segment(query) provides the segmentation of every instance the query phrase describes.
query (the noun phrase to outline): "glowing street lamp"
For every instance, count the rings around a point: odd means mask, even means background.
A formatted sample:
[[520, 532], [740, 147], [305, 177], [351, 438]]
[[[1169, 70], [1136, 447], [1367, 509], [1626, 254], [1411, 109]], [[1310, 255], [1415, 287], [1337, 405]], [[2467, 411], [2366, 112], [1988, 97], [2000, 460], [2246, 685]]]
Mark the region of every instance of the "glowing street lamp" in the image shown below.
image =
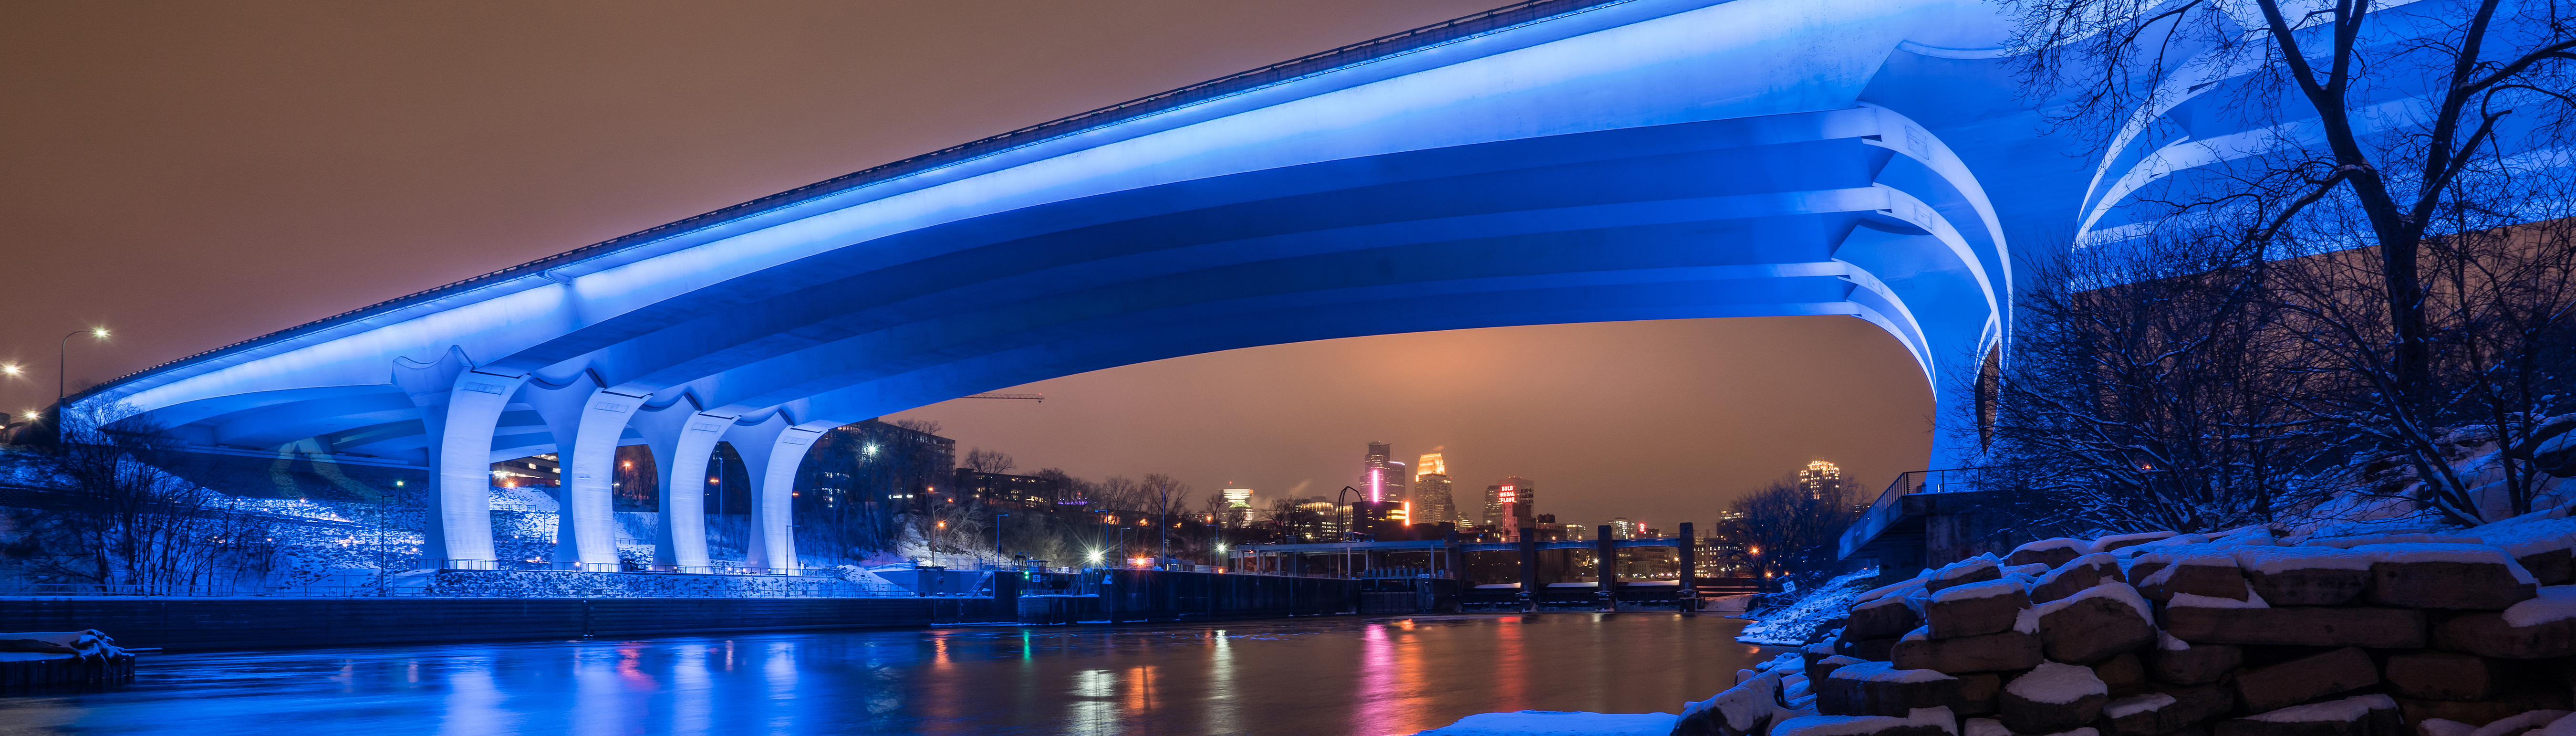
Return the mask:
[[58, 405], [67, 395], [67, 346], [69, 338], [83, 334], [90, 334], [102, 341], [111, 335], [105, 327], [94, 327], [88, 330], [76, 331], [67, 334], [60, 340], [58, 358]]

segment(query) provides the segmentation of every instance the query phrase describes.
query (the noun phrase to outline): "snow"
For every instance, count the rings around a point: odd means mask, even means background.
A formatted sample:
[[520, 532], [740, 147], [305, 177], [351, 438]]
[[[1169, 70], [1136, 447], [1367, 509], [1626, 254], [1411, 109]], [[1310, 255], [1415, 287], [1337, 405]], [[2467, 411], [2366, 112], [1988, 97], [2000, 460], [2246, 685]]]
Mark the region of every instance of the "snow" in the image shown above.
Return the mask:
[[1933, 594], [1929, 599], [1936, 603], [1995, 597], [2025, 592], [2026, 581], [2012, 578], [2005, 578], [1993, 581], [1949, 587]]
[[2108, 536], [2096, 540], [2086, 548], [2086, 552], [2108, 552], [2110, 546], [2119, 543], [2140, 543], [2168, 538], [2174, 536], [2176, 532], [2166, 531]]
[[2293, 570], [2327, 569], [2346, 570], [2369, 570], [2371, 560], [2368, 554], [2332, 547], [2301, 546], [2257, 546], [2236, 548], [2231, 552], [2239, 567], [2247, 571], [2265, 574], [2279, 574]]
[[1449, 726], [1420, 732], [1415, 736], [1666, 736], [1672, 729], [1678, 716], [1669, 713], [1625, 714], [1525, 710], [1511, 713], [1486, 713], [1467, 716]]
[[1965, 723], [1963, 736], [2015, 736], [2009, 729], [2001, 724], [1999, 720], [1992, 718], [1969, 718]]
[[2114, 719], [2145, 712], [2155, 711], [2178, 702], [2172, 695], [2161, 693], [2146, 694], [2113, 701], [2106, 706], [2103, 712], [2105, 717]]
[[1923, 641], [1930, 639], [1929, 632], [1930, 630], [1928, 624], [1909, 631], [1901, 637], [1901, 641]]
[[64, 653], [49, 653], [0, 651], [0, 662], [52, 660], [64, 660], [77, 659], [80, 655]]
[[1982, 554], [1971, 558], [1942, 567], [1933, 576], [1933, 580], [1957, 580], [1977, 573], [1984, 570], [1997, 568], [2000, 561], [1991, 554]]
[[1874, 575], [1872, 571], [1861, 571], [1834, 578], [1775, 614], [1766, 614], [1745, 628], [1735, 640], [1749, 644], [1783, 646], [1797, 646], [1805, 644], [1811, 632], [1827, 622], [1846, 617], [1854, 599]]
[[2512, 557], [2499, 548], [2479, 543], [2454, 543], [2408, 542], [2359, 545], [2348, 549], [2370, 555], [2373, 562], [2404, 563], [2441, 562], [2475, 564], [2502, 564], [2522, 583], [2537, 585], [2537, 580]]
[[[2111, 580], [2106, 580], [2099, 584], [2062, 599], [2043, 604], [2035, 609], [2037, 616], [2044, 616], [2072, 605], [2079, 601], [2090, 598], [2106, 598], [2127, 604], [2138, 612], [2143, 620], [2154, 620], [2149, 604], [2134, 588], [2124, 583]], [[2177, 601], [2184, 596], [2176, 595]]]
[[2098, 732], [2095, 728], [2089, 727], [2081, 727], [2073, 730], [2061, 732], [2054, 734], [2049, 734], [2044, 736], [2098, 736]]
[[1853, 612], [1889, 605], [1903, 605], [1903, 596], [1890, 596], [1880, 598], [1862, 603], [1853, 608]]
[[2011, 553], [2018, 553], [2026, 551], [2040, 552], [2061, 549], [2075, 549], [2079, 554], [2087, 550], [2091, 543], [2078, 539], [2061, 537], [2033, 541], [2014, 548]]
[[2273, 528], [2267, 525], [2251, 525], [2245, 527], [2213, 533], [2210, 536], [2212, 543], [2235, 546], [2278, 546], [2279, 539]]
[[2559, 710], [2533, 710], [2493, 721], [2473, 731], [2471, 736], [2499, 736], [2547, 726], [2569, 715], [2571, 711]]
[[1828, 679], [1879, 682], [1917, 683], [1956, 679], [1951, 676], [1931, 669], [1895, 669], [1891, 662], [1864, 662], [1833, 670]]
[[1794, 718], [1775, 725], [1769, 736], [1855, 736], [1873, 733], [1892, 728], [1914, 726], [1933, 726], [1951, 734], [1957, 734], [1957, 720], [1948, 707], [1912, 709], [1906, 718], [1882, 716], [1835, 716], [1817, 715]]
[[1777, 707], [1777, 694], [1782, 689], [1783, 679], [1775, 673], [1752, 678], [1724, 691], [1709, 699], [1686, 704], [1680, 717], [1685, 718], [1712, 708], [1716, 709], [1731, 728], [1737, 731], [1749, 731], [1761, 717], [1771, 715]]
[[2046, 574], [2050, 568], [2044, 563], [2033, 563], [2025, 565], [2003, 567], [2001, 572], [2007, 577], [2018, 575], [2034, 579]]
[[2394, 534], [2381, 534], [2329, 539], [2311, 539], [2304, 545], [2343, 548], [2349, 548], [2366, 545], [2405, 543], [2458, 544], [2475, 544], [2481, 541], [2473, 537], [2454, 535], [2419, 533], [2398, 533]]
[[1834, 644], [1830, 641], [1824, 641], [1809, 645], [1802, 648], [1802, 651], [1809, 653], [1822, 654], [1832, 654], [1835, 650]]
[[2107, 687], [2091, 668], [2044, 661], [2037, 668], [2011, 681], [2005, 688], [2007, 692], [2034, 702], [2056, 704], [2071, 704], [2088, 696], [2109, 694]]
[[1917, 573], [1915, 577], [1864, 592], [1855, 597], [1855, 602], [1869, 602], [1892, 596], [1909, 587], [1919, 586], [1927, 580], [1932, 571], [1928, 569]]
[[2508, 626], [2519, 628], [2527, 627], [2576, 618], [2576, 585], [2538, 587], [2539, 596], [2514, 604], [2503, 613], [2503, 617]]
[[2477, 730], [2476, 726], [2460, 722], [2437, 718], [2423, 720], [2418, 724], [2419, 732], [2424, 736], [2469, 736]]
[[2186, 593], [2177, 593], [2167, 604], [2167, 608], [2227, 608], [2246, 609], [2269, 608], [2268, 603], [2249, 589], [2245, 601], [2220, 597], [2209, 597]]
[[1827, 666], [1829, 669], [1856, 664], [1860, 664], [1870, 661], [1846, 655], [1835, 655], [1818, 660], [1818, 664]]
[[2232, 555], [2222, 550], [2205, 550], [2196, 549], [2186, 552], [2154, 552], [2137, 557], [2131, 566], [2160, 563], [2164, 565], [2139, 583], [2143, 585], [2158, 585], [2170, 583], [2173, 575], [2182, 567], [2193, 566], [2236, 568], [2237, 564]]
[[2017, 612], [2014, 630], [2020, 633], [2029, 634], [2036, 634], [2040, 632], [2039, 613], [2033, 608], [2024, 608]]
[[2187, 651], [2192, 648], [2190, 644], [2172, 636], [2161, 629], [2158, 632], [2158, 649], [2165, 651], [2172, 651], [2176, 652]]
[[[2576, 736], [2576, 715], [2569, 715], [2561, 718], [2539, 729], [2526, 733], [2526, 736]], [[2454, 734], [2440, 734], [2436, 736], [2458, 736]]]
[[95, 629], [67, 632], [0, 632], [0, 652], [20, 652], [41, 654], [49, 656], [112, 657], [124, 654], [124, 650], [114, 644], [112, 637]]
[[2039, 579], [2038, 584], [2045, 585], [2074, 569], [2088, 567], [2098, 568], [2106, 572], [2117, 569], [2117, 558], [2109, 553], [2090, 553], [2070, 561]]
[[2373, 710], [2393, 710], [2398, 707], [2392, 697], [2382, 694], [2374, 694], [2351, 697], [2339, 700], [2289, 707], [2245, 717], [2249, 720], [2276, 723], [2293, 723], [2339, 721], [2349, 722], [2360, 720]]
[[2576, 518], [2564, 518], [2565, 506], [2502, 521], [2469, 530], [2479, 541], [2498, 547], [2518, 558], [2541, 553], [2576, 548]]

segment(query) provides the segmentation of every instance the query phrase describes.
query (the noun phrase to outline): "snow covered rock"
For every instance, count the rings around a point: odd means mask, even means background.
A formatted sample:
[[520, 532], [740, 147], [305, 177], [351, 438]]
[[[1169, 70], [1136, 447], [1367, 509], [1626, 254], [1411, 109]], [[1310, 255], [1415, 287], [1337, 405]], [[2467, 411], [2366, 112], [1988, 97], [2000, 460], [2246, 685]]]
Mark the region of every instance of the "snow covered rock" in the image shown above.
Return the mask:
[[2105, 705], [2102, 715], [2111, 734], [2115, 736], [2156, 736], [2178, 732], [2232, 711], [2235, 705], [2234, 697], [2226, 690], [2214, 687], [2198, 687], [2139, 695], [2111, 701]]
[[2510, 555], [2543, 585], [2561, 585], [2576, 582], [2576, 560], [2571, 560], [2571, 547], [2576, 547], [2576, 518], [2568, 517], [2569, 507], [2562, 506], [2480, 527], [2471, 531], [2481, 542], [2498, 547]]
[[1808, 663], [1805, 668], [1805, 673], [1812, 687], [1820, 688], [1823, 681], [1835, 670], [1845, 666], [1862, 663], [1867, 660], [1840, 655], [1831, 655]]
[[1892, 665], [1899, 669], [1926, 669], [1949, 673], [1985, 672], [2026, 669], [2038, 665], [2042, 660], [2042, 644], [2038, 635], [2018, 630], [2007, 630], [1999, 633], [1946, 639], [1934, 638], [1911, 639], [1898, 642], [1892, 650]]
[[2380, 683], [2377, 667], [2368, 653], [2358, 648], [2348, 647], [2238, 673], [2234, 683], [2237, 696], [2246, 709], [2254, 711], [2272, 711], [2327, 696]]
[[1935, 707], [1915, 710], [1902, 717], [1882, 716], [1821, 715], [1793, 718], [1781, 723], [1772, 730], [1770, 736], [1957, 736], [1957, 718], [1946, 708]]
[[2011, 551], [2005, 560], [2006, 566], [2016, 566], [2032, 564], [2044, 564], [2051, 568], [2062, 566], [2085, 553], [2090, 545], [2087, 541], [2070, 538], [2051, 538], [2023, 544]]
[[2294, 706], [2219, 722], [2213, 730], [2213, 736], [2402, 736], [2404, 730], [2397, 704], [2387, 695], [2363, 695], [2328, 702]]
[[2133, 566], [2132, 570], [2153, 570], [2141, 576], [2133, 583], [2142, 597], [2159, 602], [2170, 601], [2177, 593], [2246, 600], [2250, 592], [2245, 577], [2232, 556], [2220, 551], [2187, 553], [2156, 552], [2142, 556]]
[[2147, 660], [2150, 678], [2158, 682], [2187, 686], [2216, 683], [2243, 662], [2242, 648], [2234, 645], [2218, 644], [2192, 644], [2159, 631], [2157, 646], [2150, 650]]
[[2400, 649], [2423, 648], [2427, 631], [2425, 612], [2410, 608], [2326, 607], [2270, 608], [2259, 600], [2244, 602], [2184, 595], [2163, 607], [2161, 619], [2165, 630], [2175, 638], [2194, 644], [2235, 644], [2334, 647], [2353, 646]]
[[2438, 718], [2422, 720], [2416, 724], [2416, 736], [2471, 736], [2478, 727], [2464, 723]]
[[1845, 636], [1855, 639], [1881, 638], [1899, 636], [1922, 624], [1922, 617], [1899, 595], [1883, 597], [1854, 606], [1844, 628]]
[[2429, 651], [2397, 654], [2388, 657], [2384, 674], [2395, 694], [2403, 697], [2447, 700], [2478, 700], [2493, 697], [2502, 681], [2495, 662], [2481, 657], [2465, 654]]
[[2053, 733], [2081, 727], [2097, 719], [2108, 700], [2108, 688], [2088, 667], [2046, 661], [2034, 669], [2011, 680], [1997, 699], [2000, 721], [2014, 732], [2029, 734]]
[[1958, 698], [1950, 708], [1959, 716], [1990, 715], [1997, 712], [1997, 700], [2003, 685], [2002, 675], [1994, 673], [1975, 673], [1956, 675], [1960, 682]]
[[2094, 541], [2087, 552], [2110, 552], [2125, 548], [2162, 540], [2177, 536], [2173, 531], [2157, 531], [2135, 534], [2108, 536]]
[[2341, 605], [2357, 599], [2368, 585], [2371, 575], [2371, 556], [2365, 553], [2330, 547], [2308, 546], [2259, 546], [2233, 548], [2232, 553], [2252, 590], [2276, 606], [2310, 606]]
[[[2410, 723], [2423, 723], [2433, 720], [2448, 720], [2479, 728], [2532, 710], [2567, 710], [2570, 706], [2568, 693], [2563, 691], [2512, 690], [2508, 692], [2500, 697], [2471, 701], [2434, 700], [2400, 697], [2396, 699], [2404, 719]], [[2569, 724], [2569, 728], [2576, 728], [2576, 724]]]
[[2569, 715], [2571, 711], [2561, 710], [2533, 710], [2491, 722], [2472, 731], [2470, 736], [2519, 736], [2526, 732], [2543, 728]]
[[1835, 641], [1834, 650], [1837, 655], [1871, 661], [1884, 662], [1891, 659], [1893, 649], [1899, 641], [1899, 637], [1887, 637], [1855, 640], [1846, 636]]
[[1832, 673], [1818, 691], [1820, 714], [1841, 716], [1902, 716], [1918, 709], [1946, 708], [1959, 698], [1961, 681], [1950, 675], [1928, 669], [1899, 669], [1886, 662], [1870, 662], [1841, 667]]
[[66, 632], [26, 632], [0, 633], [0, 652], [70, 655], [91, 660], [122, 656], [126, 651], [116, 645], [111, 637], [97, 629]]
[[2128, 585], [2114, 581], [2102, 583], [2072, 596], [2045, 604], [2036, 609], [2040, 637], [2047, 658], [2058, 662], [2089, 664], [2119, 653], [2143, 647], [2155, 641], [2156, 631], [2148, 604]]
[[2467, 613], [2450, 619], [2439, 627], [2438, 642], [2442, 648], [2485, 656], [2509, 659], [2538, 659], [2576, 655], [2576, 585], [2539, 588], [2535, 598], [2517, 603], [2503, 611]]
[[2086, 554], [2071, 561], [2042, 577], [2031, 588], [2029, 595], [2035, 603], [2045, 603], [2065, 598], [2092, 587], [2119, 575], [2119, 564], [2115, 557], [2107, 553]]
[[1467, 716], [1448, 726], [1421, 732], [1415, 736], [1655, 736], [1668, 733], [1676, 716], [1668, 713], [1626, 714], [1525, 710], [1505, 713], [1484, 713]]
[[1779, 712], [1778, 697], [1782, 678], [1777, 671], [1756, 676], [1706, 700], [1687, 703], [1673, 725], [1670, 736], [1760, 736]]
[[2482, 544], [2403, 543], [2358, 545], [2350, 549], [2370, 555], [2372, 582], [2364, 598], [2374, 605], [2428, 608], [2501, 610], [2533, 597], [2538, 586], [2534, 578], [2500, 548]]
[[1936, 593], [1947, 588], [1985, 582], [2000, 579], [1999, 561], [1992, 554], [1984, 554], [1939, 568], [1926, 580], [1924, 590], [1928, 593]]
[[2021, 610], [2031, 608], [2031, 603], [2020, 580], [1999, 579], [1994, 581], [1949, 587], [1932, 595], [1925, 606], [1925, 617], [1930, 627], [1930, 636], [1937, 639], [1977, 636], [2012, 630]]
[[2143, 692], [2147, 684], [2147, 678], [2140, 658], [2136, 652], [2123, 652], [2091, 665], [2097, 677], [2105, 683], [2113, 697], [2123, 697]]

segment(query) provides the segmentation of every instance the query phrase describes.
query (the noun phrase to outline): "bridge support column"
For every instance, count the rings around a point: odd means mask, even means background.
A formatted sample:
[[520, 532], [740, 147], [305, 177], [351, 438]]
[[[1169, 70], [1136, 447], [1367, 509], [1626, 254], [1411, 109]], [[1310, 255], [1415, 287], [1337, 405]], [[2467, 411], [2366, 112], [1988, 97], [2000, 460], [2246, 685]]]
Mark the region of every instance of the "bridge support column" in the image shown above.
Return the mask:
[[1677, 549], [1678, 570], [1677, 574], [1678, 586], [1676, 595], [1680, 612], [1685, 617], [1695, 616], [1698, 605], [1696, 566], [1696, 540], [1693, 522], [1681, 522], [1678, 526], [1679, 545]]
[[469, 371], [459, 374], [448, 397], [434, 452], [437, 471], [436, 491], [423, 550], [442, 567], [488, 569], [496, 566], [490, 518], [491, 445], [497, 422], [525, 378]]
[[1538, 540], [1535, 528], [1524, 527], [1519, 529], [1520, 555], [1520, 574], [1521, 588], [1519, 593], [1525, 614], [1538, 612], [1537, 562]]
[[1616, 612], [1615, 591], [1617, 587], [1617, 554], [1612, 526], [1602, 525], [1597, 529], [1596, 546], [1596, 600], [1600, 612]]
[[560, 569], [606, 571], [619, 569], [614, 540], [616, 527], [610, 486], [617, 443], [641, 398], [575, 384], [556, 388], [532, 386], [524, 394], [547, 424], [555, 441], [561, 483], [557, 489], [559, 520], [554, 564]]
[[657, 569], [678, 572], [707, 572], [709, 567], [704, 514], [705, 477], [710, 456], [733, 419], [697, 413], [679, 404], [659, 411], [649, 410], [637, 414], [634, 420], [648, 440], [654, 453], [659, 479], [659, 526], [654, 563]]
[[748, 436], [733, 442], [751, 477], [753, 497], [749, 539], [745, 543], [748, 566], [775, 574], [792, 574], [796, 568], [792, 532], [793, 494], [796, 472], [812, 442], [822, 436], [820, 431], [789, 426], [783, 413], [750, 428], [738, 428], [735, 434]]

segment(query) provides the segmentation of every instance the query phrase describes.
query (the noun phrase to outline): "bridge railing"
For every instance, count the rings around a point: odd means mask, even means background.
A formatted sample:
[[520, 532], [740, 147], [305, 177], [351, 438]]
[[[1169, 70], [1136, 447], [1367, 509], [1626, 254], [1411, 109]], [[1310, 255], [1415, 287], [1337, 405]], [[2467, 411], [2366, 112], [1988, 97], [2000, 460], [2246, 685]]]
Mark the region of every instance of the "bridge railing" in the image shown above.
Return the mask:
[[1984, 468], [1936, 469], [1901, 473], [1863, 513], [1848, 527], [1839, 540], [1838, 557], [1846, 559], [1897, 520], [1902, 515], [1901, 498], [1913, 494], [1974, 490], [1974, 474]]

